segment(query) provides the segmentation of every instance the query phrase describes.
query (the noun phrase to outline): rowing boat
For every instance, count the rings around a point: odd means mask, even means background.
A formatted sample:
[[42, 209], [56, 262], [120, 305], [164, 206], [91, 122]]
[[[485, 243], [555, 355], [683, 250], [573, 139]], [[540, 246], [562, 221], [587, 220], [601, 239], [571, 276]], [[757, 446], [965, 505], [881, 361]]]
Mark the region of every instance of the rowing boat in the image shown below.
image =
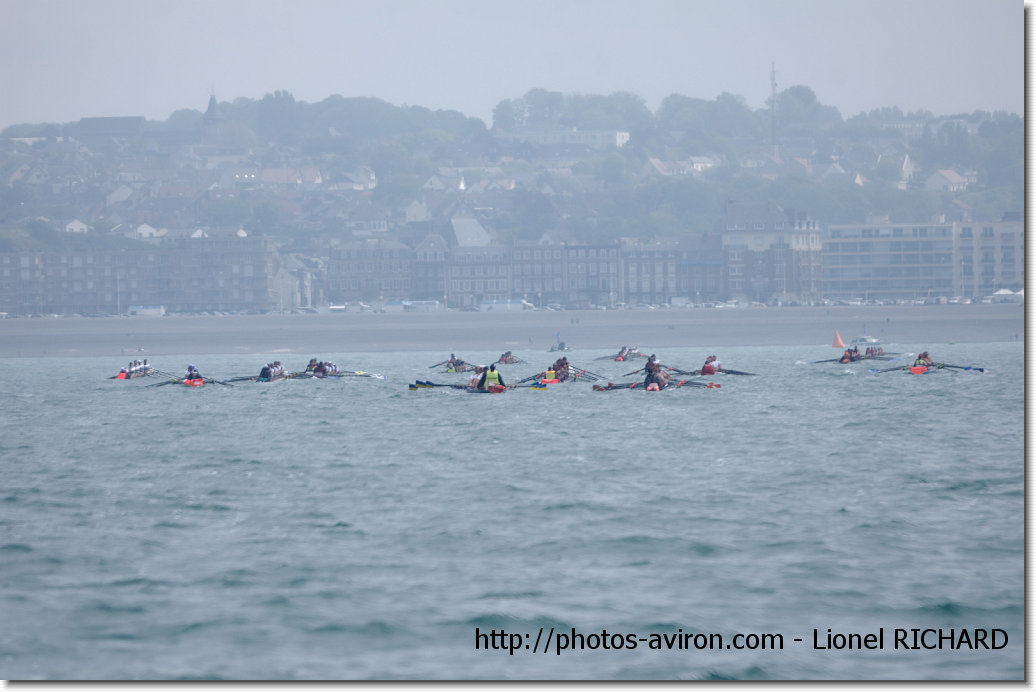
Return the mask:
[[140, 377], [150, 376], [157, 373], [154, 368], [148, 368], [139, 370], [131, 372], [121, 371], [110, 379], [125, 380]]
[[644, 382], [640, 381], [624, 383], [609, 383], [606, 385], [593, 385], [593, 391], [605, 391], [628, 390], [642, 389], [648, 391], [662, 391], [680, 388], [690, 388], [695, 387], [699, 388], [716, 389], [721, 388], [721, 385], [717, 383], [683, 379], [681, 380], [670, 382], [660, 387], [657, 386], [653, 388], [649, 385], [645, 387]]
[[483, 389], [479, 388], [467, 387], [464, 390], [470, 393], [502, 393], [506, 391], [507, 387], [497, 384], [491, 384]]

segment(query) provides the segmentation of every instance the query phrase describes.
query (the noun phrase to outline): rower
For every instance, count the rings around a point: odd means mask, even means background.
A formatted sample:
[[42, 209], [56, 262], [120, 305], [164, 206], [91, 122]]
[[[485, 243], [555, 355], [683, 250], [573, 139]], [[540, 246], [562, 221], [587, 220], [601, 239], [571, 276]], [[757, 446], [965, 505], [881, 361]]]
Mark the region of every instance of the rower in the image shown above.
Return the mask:
[[916, 359], [914, 365], [917, 366], [930, 366], [934, 364], [927, 351], [923, 351], [925, 352], [920, 353]]
[[258, 377], [258, 381], [262, 381], [266, 382], [270, 381], [272, 375], [272, 371], [271, 364], [266, 364], [261, 370]]
[[505, 386], [505, 384], [500, 374], [496, 371], [495, 364], [491, 364], [486, 372], [484, 372], [478, 384], [478, 389], [485, 389], [494, 384]]
[[715, 374], [718, 369], [718, 363], [715, 355], [709, 355], [706, 359], [701, 369], [700, 374], [703, 375], [708, 375]]
[[664, 387], [666, 383], [661, 374], [660, 367], [657, 362], [653, 363], [649, 363], [645, 368], [647, 374], [644, 381], [645, 390], [646, 389], [650, 388], [653, 383], [656, 387], [660, 389]]

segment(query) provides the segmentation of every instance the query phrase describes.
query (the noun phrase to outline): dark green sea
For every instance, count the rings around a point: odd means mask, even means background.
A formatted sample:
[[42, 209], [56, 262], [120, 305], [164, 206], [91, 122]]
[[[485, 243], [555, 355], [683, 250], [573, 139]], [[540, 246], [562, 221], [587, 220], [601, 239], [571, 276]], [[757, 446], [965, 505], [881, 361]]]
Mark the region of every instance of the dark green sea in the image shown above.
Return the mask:
[[[152, 365], [179, 374], [190, 361], [209, 377], [250, 376], [275, 357], [296, 371], [311, 357], [335, 359], [341, 368], [384, 374], [375, 378], [149, 387], [162, 379], [111, 380], [123, 359], [5, 359], [0, 408], [0, 679], [44, 679], [485, 679], [1020, 680], [1024, 678], [1024, 355], [1022, 343], [888, 344], [890, 352], [930, 351], [937, 362], [984, 367], [984, 372], [944, 369], [926, 376], [868, 371], [905, 362], [811, 363], [838, 355], [824, 347], [712, 348], [725, 367], [759, 374], [705, 377], [721, 387], [597, 392], [588, 381], [481, 396], [446, 388], [408, 390], [417, 379], [459, 384], [468, 377], [429, 368], [448, 352], [160, 357]], [[643, 364], [594, 360], [606, 350], [569, 351], [569, 361], [615, 383]], [[508, 384], [545, 369], [557, 354], [515, 350], [528, 363], [500, 367]], [[830, 628], [832, 635], [883, 635], [883, 648], [822, 649]], [[695, 370], [709, 353], [697, 347], [658, 351], [661, 362]], [[997, 632], [996, 648], [956, 648], [963, 633]], [[927, 648], [896, 647], [895, 631], [918, 632]], [[491, 362], [500, 352], [457, 353], [471, 362]]]

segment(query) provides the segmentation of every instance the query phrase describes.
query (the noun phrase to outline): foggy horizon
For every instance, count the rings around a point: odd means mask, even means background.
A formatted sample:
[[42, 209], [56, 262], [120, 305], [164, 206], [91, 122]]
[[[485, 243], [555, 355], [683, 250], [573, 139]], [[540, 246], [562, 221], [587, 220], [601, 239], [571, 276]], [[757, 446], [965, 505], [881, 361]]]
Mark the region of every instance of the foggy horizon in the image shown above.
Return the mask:
[[1024, 113], [1024, 6], [1009, 1], [923, 0], [902, 3], [880, 0], [862, 5], [805, 0], [776, 3], [757, 0], [735, 4], [652, 0], [634, 9], [611, 0], [552, 3], [534, 0], [511, 9], [502, 5], [470, 6], [454, 0], [420, 3], [397, 0], [368, 4], [308, 0], [289, 6], [231, 0], [210, 5], [194, 0], [169, 5], [113, 0], [87, 4], [61, 0], [14, 0], [6, 4], [0, 51], [6, 65], [0, 83], [6, 97], [0, 108], [0, 130], [14, 124], [66, 123], [89, 117], [138, 116], [162, 122], [179, 109], [204, 111], [208, 100], [259, 99], [278, 90], [288, 92], [297, 100], [315, 104], [333, 95], [376, 98], [395, 105], [457, 111], [492, 126], [492, 111], [502, 100], [519, 98], [532, 89], [583, 94], [633, 93], [653, 112], [673, 93], [709, 101], [726, 92], [742, 97], [752, 110], [764, 108], [771, 93], [771, 64], [775, 67], [778, 93], [792, 86], [810, 87], [820, 103], [837, 108], [844, 119], [879, 108], [896, 107], [905, 113], [924, 110], [940, 116], [985, 110]]

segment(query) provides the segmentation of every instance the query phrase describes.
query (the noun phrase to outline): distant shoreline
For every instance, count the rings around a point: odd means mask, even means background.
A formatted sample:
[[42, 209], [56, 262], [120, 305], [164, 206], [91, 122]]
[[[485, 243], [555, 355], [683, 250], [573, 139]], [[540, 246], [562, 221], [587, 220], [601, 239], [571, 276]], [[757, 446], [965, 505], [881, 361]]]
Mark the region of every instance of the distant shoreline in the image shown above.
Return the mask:
[[548, 349], [559, 338], [573, 349], [615, 349], [635, 345], [643, 349], [686, 346], [830, 345], [836, 329], [845, 343], [866, 333], [888, 343], [996, 342], [1024, 339], [1025, 309], [1018, 304], [920, 306], [859, 306], [722, 309], [675, 309], [603, 311], [547, 311], [494, 310], [485, 312], [216, 316], [118, 317], [96, 318], [24, 318], [0, 320], [0, 358], [35, 357], [113, 356], [118, 359], [173, 354], [308, 353]]

